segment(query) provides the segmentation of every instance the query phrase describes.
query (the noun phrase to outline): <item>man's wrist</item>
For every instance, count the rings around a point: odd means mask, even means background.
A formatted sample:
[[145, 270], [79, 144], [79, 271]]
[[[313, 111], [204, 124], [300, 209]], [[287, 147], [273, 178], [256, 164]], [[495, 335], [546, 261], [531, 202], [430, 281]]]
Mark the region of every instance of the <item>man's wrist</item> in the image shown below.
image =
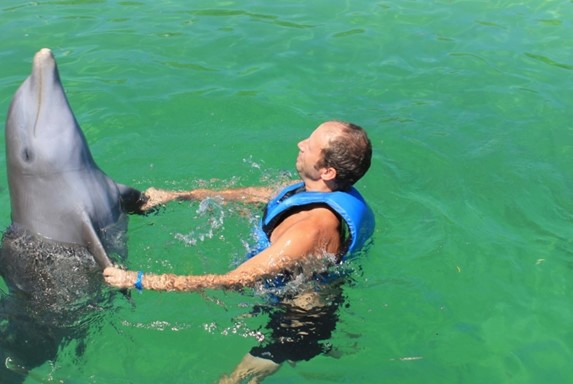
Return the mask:
[[143, 273], [142, 271], [138, 271], [136, 275], [136, 278], [134, 284], [133, 284], [136, 289], [140, 292], [143, 290], [143, 283], [142, 281], [143, 277]]

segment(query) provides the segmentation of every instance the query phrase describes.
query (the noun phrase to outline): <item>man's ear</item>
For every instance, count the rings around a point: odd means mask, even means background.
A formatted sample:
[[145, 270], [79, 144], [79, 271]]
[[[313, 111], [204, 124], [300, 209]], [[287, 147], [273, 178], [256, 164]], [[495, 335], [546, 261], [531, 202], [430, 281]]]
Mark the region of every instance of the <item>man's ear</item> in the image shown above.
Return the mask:
[[325, 167], [327, 168], [322, 168], [321, 173], [321, 177], [324, 182], [333, 181], [336, 177], [337, 174], [335, 169], [331, 167]]

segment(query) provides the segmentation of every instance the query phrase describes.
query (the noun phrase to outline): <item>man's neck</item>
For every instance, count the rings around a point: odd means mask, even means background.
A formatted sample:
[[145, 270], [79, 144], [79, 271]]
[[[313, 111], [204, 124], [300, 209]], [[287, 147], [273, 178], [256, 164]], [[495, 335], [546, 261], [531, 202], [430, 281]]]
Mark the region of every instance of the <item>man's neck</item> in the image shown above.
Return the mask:
[[316, 181], [310, 180], [303, 180], [305, 186], [305, 190], [308, 192], [332, 192], [332, 189], [325, 183], [321, 180]]

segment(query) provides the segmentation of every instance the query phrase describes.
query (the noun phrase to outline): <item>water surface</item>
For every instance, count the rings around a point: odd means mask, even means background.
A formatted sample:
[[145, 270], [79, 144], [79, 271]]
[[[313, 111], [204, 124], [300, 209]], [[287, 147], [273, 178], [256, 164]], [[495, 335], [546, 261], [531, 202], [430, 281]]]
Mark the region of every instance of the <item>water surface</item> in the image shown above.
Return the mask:
[[[428, 383], [569, 382], [573, 381], [572, 282], [572, 202], [573, 134], [569, 101], [573, 99], [573, 58], [567, 43], [573, 33], [571, 1], [285, 1], [276, 3], [260, 1], [52, 1], [25, 2], [5, 0], [0, 7], [0, 119], [4, 121], [11, 96], [30, 71], [33, 54], [43, 46], [53, 49], [69, 99], [99, 165], [116, 180], [143, 189], [150, 186], [178, 189], [273, 184], [294, 170], [296, 144], [324, 120], [335, 118], [353, 121], [368, 129], [374, 148], [373, 167], [358, 186], [374, 209], [378, 223], [371, 252], [360, 261], [354, 285], [346, 289], [347, 303], [331, 342], [340, 350], [339, 359], [323, 356], [281, 369], [268, 383]], [[35, 369], [26, 382], [133, 383], [212, 383], [231, 369], [258, 340], [265, 319], [238, 320], [259, 298], [236, 293], [208, 292], [204, 295], [145, 292], [134, 297], [135, 307], [118, 298], [117, 309], [92, 328], [84, 355], [77, 358], [73, 344], [62, 348], [56, 360]], [[131, 218], [129, 233], [129, 268], [158, 272], [203, 273], [227, 271], [242, 258], [254, 211], [236, 205], [202, 210], [197, 203], [172, 204], [156, 216]], [[5, 228], [11, 222], [4, 157], [0, 158], [0, 224]]]

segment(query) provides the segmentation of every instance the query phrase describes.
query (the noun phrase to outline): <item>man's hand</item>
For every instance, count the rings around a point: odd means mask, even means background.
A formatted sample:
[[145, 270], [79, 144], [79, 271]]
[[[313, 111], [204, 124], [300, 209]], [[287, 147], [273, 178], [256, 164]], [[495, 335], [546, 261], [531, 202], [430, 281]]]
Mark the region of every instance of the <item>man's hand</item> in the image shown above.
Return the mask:
[[144, 194], [147, 198], [146, 202], [141, 208], [144, 212], [158, 205], [164, 204], [170, 201], [183, 197], [191, 195], [190, 191], [188, 192], [170, 191], [158, 189], [152, 187], [145, 190]]
[[137, 272], [130, 271], [126, 271], [115, 267], [108, 267], [104, 269], [103, 273], [105, 281], [110, 285], [119, 288], [133, 288], [135, 283], [137, 279]]

